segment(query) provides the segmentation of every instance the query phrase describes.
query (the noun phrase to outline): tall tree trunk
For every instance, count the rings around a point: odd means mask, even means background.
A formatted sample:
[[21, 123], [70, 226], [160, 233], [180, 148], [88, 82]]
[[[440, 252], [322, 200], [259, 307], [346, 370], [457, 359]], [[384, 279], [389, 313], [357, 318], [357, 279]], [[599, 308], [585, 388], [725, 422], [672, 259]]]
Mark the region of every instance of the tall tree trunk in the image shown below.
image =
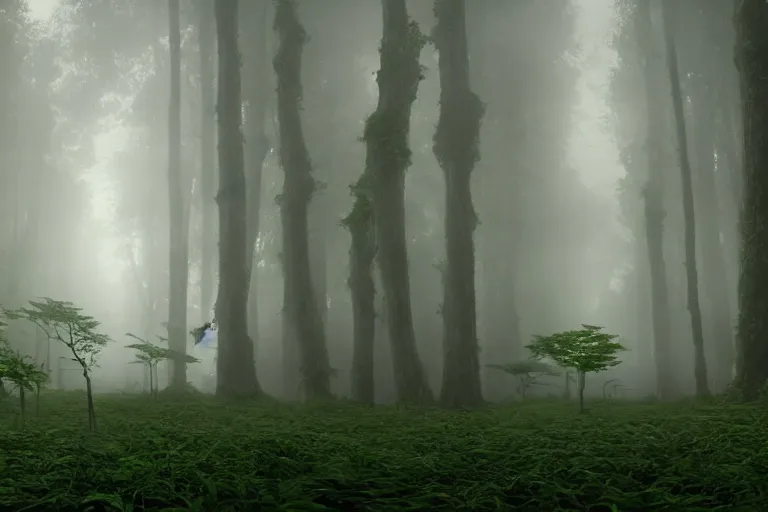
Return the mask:
[[691, 167], [689, 156], [681, 86], [679, 75], [678, 62], [673, 33], [673, 22], [674, 8], [667, 0], [661, 2], [667, 65], [672, 94], [682, 185], [682, 195], [685, 229], [685, 244], [688, 310], [690, 314], [692, 335], [694, 348], [694, 372], [697, 396], [710, 396], [709, 391], [698, 285], [698, 272], [696, 256], [696, 228]]
[[659, 56], [654, 45], [655, 36], [651, 19], [651, 2], [640, 0], [637, 4], [636, 22], [640, 48], [643, 55], [647, 111], [648, 120], [645, 144], [648, 156], [648, 180], [643, 191], [645, 226], [650, 274], [654, 347], [654, 356], [658, 397], [662, 399], [669, 399], [673, 392], [672, 365], [670, 347], [670, 337], [669, 294], [663, 244], [664, 220], [666, 214], [663, 203], [664, 162], [662, 149], [664, 142], [664, 121], [657, 100], [663, 93], [659, 83], [661, 69]]
[[765, 71], [768, 67], [768, 4], [762, 0], [743, 0], [736, 3], [735, 21], [737, 30], [736, 43], [736, 55], [741, 81], [744, 144], [743, 153], [744, 170], [743, 207], [741, 216], [742, 240], [742, 254], [739, 284], [739, 310], [738, 333], [740, 347], [743, 352], [737, 372], [737, 383], [745, 399], [752, 400], [759, 398], [768, 379], [768, 324], [765, 320], [768, 312], [768, 83], [765, 79]]
[[484, 107], [470, 87], [464, 0], [436, 0], [434, 10], [437, 20], [433, 40], [439, 53], [440, 94], [440, 115], [434, 139], [434, 153], [444, 173], [446, 185], [446, 217], [445, 222], [447, 263], [444, 272], [443, 324], [444, 328], [444, 357], [442, 389], [440, 399], [442, 405], [450, 407], [470, 407], [479, 405], [483, 400], [479, 370], [476, 309], [474, 232], [478, 223], [472, 200], [470, 181], [471, 173], [478, 158], [478, 143], [480, 124]]
[[216, 182], [215, 149], [215, 110], [214, 89], [215, 81], [214, 56], [216, 41], [214, 13], [211, 4], [206, 0], [199, 0], [200, 15], [198, 31], [199, 44], [201, 92], [201, 151], [200, 192], [202, 217], [201, 244], [202, 255], [201, 259], [200, 304], [201, 323], [209, 322], [211, 318], [214, 298], [214, 282], [215, 272], [214, 263], [216, 244], [214, 229], [216, 212], [214, 199]]
[[433, 400], [433, 394], [430, 388], [417, 350], [411, 304], [405, 221], [405, 171], [410, 164], [409, 138], [411, 109], [422, 77], [419, 59], [425, 40], [416, 23], [409, 21], [405, 0], [382, 0], [383, 16], [383, 34], [380, 50], [380, 68], [377, 79], [379, 91], [378, 107], [367, 120], [363, 137], [367, 146], [366, 171], [372, 176], [370, 182], [378, 261], [386, 306], [386, 316], [392, 352], [394, 378], [398, 401], [417, 403]]
[[246, 22], [245, 39], [248, 43], [245, 54], [243, 84], [245, 91], [245, 135], [246, 193], [248, 217], [247, 222], [246, 261], [249, 273], [248, 317], [249, 333], [254, 345], [254, 353], [257, 349], [259, 337], [258, 310], [258, 285], [257, 246], [260, 230], [260, 218], [263, 165], [270, 148], [265, 131], [268, 92], [267, 81], [267, 27], [266, 22], [268, 2], [252, 0], [241, 4], [242, 17]]
[[310, 264], [314, 287], [321, 318], [324, 328], [327, 327], [327, 301], [328, 297], [327, 282], [327, 233], [328, 211], [327, 197], [317, 193], [310, 206], [309, 233]]
[[224, 396], [261, 394], [261, 389], [256, 375], [252, 342], [247, 333], [248, 267], [246, 258], [247, 230], [246, 182], [245, 178], [243, 140], [241, 131], [242, 117], [240, 64], [241, 60], [238, 42], [238, 0], [215, 0], [215, 12], [218, 40], [218, 80], [219, 190], [216, 198], [219, 208], [219, 286], [216, 304], [216, 317], [218, 325], [217, 394]]
[[370, 175], [364, 172], [353, 189], [355, 200], [351, 213], [344, 219], [344, 225], [349, 229], [351, 237], [350, 258], [350, 271], [348, 283], [351, 293], [353, 316], [353, 357], [351, 373], [351, 395], [353, 400], [372, 405], [375, 399], [374, 351], [375, 345], [375, 287], [372, 270], [376, 252], [370, 196], [366, 188], [366, 180], [370, 180]]
[[715, 104], [710, 94], [701, 94], [699, 102], [694, 101], [695, 136], [694, 141], [699, 149], [695, 152], [699, 159], [697, 177], [700, 204], [704, 206], [697, 215], [702, 231], [700, 247], [702, 278], [702, 283], [709, 307], [708, 313], [710, 341], [708, 345], [709, 366], [712, 371], [712, 382], [715, 392], [721, 392], [730, 384], [733, 378], [734, 348], [727, 268], [721, 236], [721, 232], [724, 224], [717, 191], [715, 167], [715, 139], [713, 129], [716, 125], [715, 114]]
[[[282, 326], [282, 337], [281, 341], [282, 351], [282, 375], [283, 397], [288, 400], [295, 400], [299, 398], [298, 389], [302, 382], [301, 369], [301, 358], [298, 343], [297, 332], [292, 319], [295, 317], [295, 313], [290, 312], [290, 309], [294, 303], [292, 297], [290, 288], [284, 284], [283, 293]], [[284, 283], [286, 283], [285, 276], [286, 269], [284, 260], [282, 264], [283, 269]]]
[[[181, 63], [180, 46], [181, 42], [179, 12], [179, 0], [169, 0], [170, 89], [168, 136], [168, 181], [170, 214], [169, 291], [168, 332], [169, 348], [181, 354], [186, 354], [187, 330], [188, 254], [189, 225], [185, 210], [186, 197], [181, 168]], [[172, 375], [171, 386], [183, 390], [187, 381], [185, 362], [179, 360], [171, 361]]]
[[293, 0], [277, 0], [274, 27], [278, 32], [280, 44], [273, 62], [278, 84], [277, 91], [277, 106], [280, 140], [280, 161], [285, 174], [283, 192], [279, 199], [283, 233], [283, 257], [286, 292], [291, 303], [286, 305], [285, 311], [295, 331], [301, 352], [303, 388], [306, 399], [330, 398], [330, 369], [325, 334], [310, 271], [308, 231], [308, 209], [316, 184], [311, 172], [311, 165], [303, 133], [299, 106], [302, 94], [301, 77], [302, 54], [307, 35], [299, 21]]
[[[741, 240], [740, 235], [739, 215], [742, 207], [744, 178], [743, 174], [744, 168], [740, 152], [743, 143], [740, 128], [735, 134], [733, 117], [739, 117], [737, 109], [741, 107], [739, 102], [729, 102], [721, 101], [722, 96], [729, 98], [727, 94], [719, 94], [717, 103], [719, 107], [716, 128], [717, 174], [716, 189], [721, 207], [722, 246], [726, 269], [729, 303], [734, 311], [738, 307], [738, 278]], [[734, 332], [734, 369], [738, 368], [741, 355], [738, 339]], [[736, 103], [735, 109], [732, 103]]]

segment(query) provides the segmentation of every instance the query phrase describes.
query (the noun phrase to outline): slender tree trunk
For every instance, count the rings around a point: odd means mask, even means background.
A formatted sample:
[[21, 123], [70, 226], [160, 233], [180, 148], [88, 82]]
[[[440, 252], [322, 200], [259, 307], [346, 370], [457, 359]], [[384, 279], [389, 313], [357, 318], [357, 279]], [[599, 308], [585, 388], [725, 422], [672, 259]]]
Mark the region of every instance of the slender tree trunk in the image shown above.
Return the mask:
[[697, 174], [698, 192], [695, 196], [703, 206], [697, 216], [702, 232], [700, 248], [702, 283], [709, 308], [707, 315], [709, 328], [708, 359], [712, 377], [713, 392], [722, 392], [733, 380], [734, 348], [727, 267], [721, 237], [721, 233], [724, 222], [717, 191], [715, 164], [715, 138], [712, 130], [716, 123], [714, 113], [714, 104], [710, 95], [702, 95], [700, 103], [694, 102], [695, 137], [699, 168]]
[[[179, 0], [169, 0], [170, 82], [168, 168], [169, 203], [170, 209], [169, 297], [168, 330], [169, 348], [181, 354], [186, 354], [187, 328], [188, 256], [189, 224], [184, 212], [186, 201], [181, 169], [181, 74]], [[171, 361], [172, 373], [172, 387], [184, 390], [187, 381], [186, 364], [183, 360]]]
[[[26, 422], [26, 390], [23, 386], [19, 386], [19, 395], [20, 415], [20, 419], [22, 427]], [[89, 430], [91, 430], [90, 427], [90, 421], [89, 422]], [[89, 415], [89, 420], [91, 419]]]
[[153, 369], [152, 365], [151, 364], [146, 368], [148, 369], [149, 377], [149, 386], [150, 396], [153, 397], [155, 396], [155, 390], [154, 392], [155, 387]]
[[656, 368], [657, 395], [662, 399], [671, 398], [673, 391], [669, 305], [669, 295], [663, 244], [664, 220], [666, 214], [663, 203], [664, 164], [661, 149], [664, 143], [664, 122], [656, 100], [664, 90], [659, 87], [659, 76], [661, 71], [660, 60], [654, 45], [654, 32], [651, 20], [651, 2], [642, 1], [637, 4], [637, 30], [640, 40], [640, 46], [645, 62], [645, 82], [648, 123], [645, 139], [648, 155], [648, 180], [643, 191], [645, 226], [650, 274], [654, 347], [654, 359]]
[[417, 350], [412, 312], [406, 238], [404, 185], [405, 171], [410, 164], [409, 136], [411, 111], [421, 77], [419, 57], [425, 41], [416, 24], [409, 20], [405, 0], [382, 0], [383, 14], [383, 35], [380, 50], [380, 69], [378, 73], [379, 98], [377, 108], [367, 120], [364, 134], [367, 150], [366, 171], [371, 173], [371, 188], [378, 261], [387, 312], [386, 316], [392, 352], [394, 377], [397, 397], [400, 402], [419, 403], [433, 401], [433, 395]]
[[435, 136], [434, 153], [443, 170], [446, 184], [446, 217], [445, 222], [447, 263], [444, 273], [443, 321], [444, 329], [444, 357], [442, 390], [440, 400], [442, 405], [450, 407], [470, 407], [479, 405], [483, 401], [480, 377], [478, 354], [475, 279], [475, 259], [474, 236], [477, 220], [472, 200], [470, 181], [471, 173], [478, 158], [478, 141], [483, 105], [470, 88], [465, 9], [464, 0], [436, 0], [434, 9], [437, 19], [433, 40], [439, 53], [440, 86], [440, 115]]
[[737, 372], [737, 383], [745, 399], [754, 400], [760, 397], [768, 378], [768, 324], [765, 320], [768, 313], [768, 219], [768, 82], [765, 78], [765, 71], [768, 67], [768, 4], [762, 0], [743, 0], [736, 3], [735, 21], [737, 30], [736, 45], [736, 55], [741, 81], [744, 144], [743, 155], [744, 169], [743, 206], [741, 216], [742, 240], [741, 269], [739, 283], [739, 310], [738, 333], [740, 347], [743, 352]]
[[308, 232], [308, 208], [316, 186], [311, 170], [311, 165], [303, 133], [299, 106], [302, 94], [301, 71], [303, 47], [306, 41], [306, 34], [298, 19], [293, 0], [277, 0], [274, 26], [279, 35], [280, 45], [273, 61], [274, 70], [277, 76], [277, 108], [280, 138], [280, 161], [285, 174], [283, 192], [279, 200], [283, 232], [283, 257], [286, 292], [291, 302], [285, 309], [296, 335], [301, 352], [302, 376], [306, 399], [330, 398], [330, 371], [325, 334], [310, 271]]
[[260, 230], [260, 219], [263, 165], [270, 148], [265, 131], [268, 92], [267, 81], [267, 12], [268, 2], [264, 0], [258, 1], [251, 0], [240, 5], [241, 16], [247, 22], [244, 39], [248, 42], [245, 58], [243, 82], [245, 106], [245, 137], [246, 195], [248, 214], [247, 222], [246, 261], [249, 273], [248, 319], [250, 336], [254, 345], [254, 354], [258, 346], [259, 335], [258, 312], [258, 264], [257, 247]]
[[256, 374], [252, 342], [248, 335], [247, 322], [248, 277], [248, 265], [246, 260], [247, 226], [246, 186], [242, 132], [240, 58], [238, 39], [238, 0], [215, 0], [215, 12], [218, 40], [218, 61], [219, 189], [216, 199], [219, 207], [219, 289], [216, 304], [216, 317], [218, 324], [217, 394], [224, 396], [250, 395], [262, 393]]
[[667, 1], [661, 1], [668, 74], [671, 86], [682, 183], [682, 195], [685, 229], [685, 244], [688, 310], [690, 314], [694, 351], [694, 371], [697, 396], [710, 396], [710, 392], [708, 382], [698, 284], [698, 272], [696, 254], [696, 227], [691, 166], [689, 156], [681, 86], [680, 82], [677, 55], [673, 33], [673, 23], [674, 7]]
[[154, 376], [154, 398], [157, 399], [159, 398], [159, 387], [158, 364], [156, 361], [153, 366]]
[[86, 383], [87, 404], [88, 416], [88, 423], [90, 431], [97, 431], [97, 426], [95, 414], [95, 410], [93, 400], [92, 381], [87, 369], [83, 368], [83, 375], [85, 379]]
[[349, 288], [350, 286], [353, 312], [353, 358], [351, 374], [351, 393], [353, 400], [372, 405], [375, 399], [374, 358], [376, 317], [375, 312], [375, 287], [372, 270], [376, 251], [373, 227], [372, 208], [369, 196], [366, 192], [365, 181], [371, 177], [364, 173], [353, 188], [355, 200], [352, 210], [344, 221], [351, 234]]
[[214, 196], [216, 183], [215, 126], [216, 122], [215, 111], [214, 88], [215, 83], [214, 54], [216, 45], [215, 20], [212, 6], [208, 0], [200, 0], [199, 41], [201, 92], [201, 151], [200, 192], [202, 217], [201, 244], [202, 255], [201, 259], [200, 304], [201, 324], [211, 321], [214, 297], [214, 280], [215, 274], [214, 261], [216, 248], [215, 231], [216, 212]]

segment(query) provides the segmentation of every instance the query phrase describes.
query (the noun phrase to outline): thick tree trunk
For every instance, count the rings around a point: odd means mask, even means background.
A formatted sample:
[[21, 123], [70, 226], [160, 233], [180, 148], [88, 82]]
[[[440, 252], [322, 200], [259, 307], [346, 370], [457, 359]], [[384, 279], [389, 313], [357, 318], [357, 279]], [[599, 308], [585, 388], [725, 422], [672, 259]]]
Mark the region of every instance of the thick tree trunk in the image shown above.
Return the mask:
[[214, 263], [216, 248], [215, 230], [216, 212], [214, 196], [216, 183], [215, 124], [216, 124], [214, 90], [215, 82], [214, 57], [216, 42], [214, 11], [208, 0], [200, 0], [200, 15], [198, 31], [199, 43], [201, 91], [201, 153], [200, 190], [202, 221], [201, 242], [200, 320], [202, 324], [211, 321], [214, 297], [214, 284], [215, 272]]
[[324, 328], [327, 324], [327, 301], [328, 297], [327, 280], [327, 233], [328, 211], [327, 198], [318, 194], [314, 197], [309, 210], [309, 236], [310, 266], [317, 303]]
[[351, 395], [353, 400], [372, 405], [375, 399], [374, 357], [375, 339], [375, 287], [372, 271], [376, 250], [372, 214], [372, 206], [368, 196], [365, 192], [365, 181], [370, 176], [363, 174], [354, 189], [355, 201], [352, 211], [343, 222], [349, 229], [351, 237], [350, 260], [350, 273], [348, 283], [350, 288], [353, 312], [353, 357], [351, 375]]
[[[189, 223], [185, 210], [186, 197], [181, 168], [181, 63], [180, 48], [181, 42], [179, 12], [179, 0], [169, 0], [170, 82], [170, 91], [168, 135], [168, 180], [170, 213], [169, 290], [168, 333], [169, 347], [180, 354], [186, 354], [187, 330], [188, 254]], [[184, 390], [187, 381], [186, 370], [186, 363], [182, 361], [172, 361], [172, 387]]]
[[383, 14], [383, 35], [380, 50], [380, 69], [378, 73], [379, 98], [377, 108], [367, 120], [363, 137], [367, 146], [366, 170], [371, 176], [370, 188], [372, 200], [378, 260], [386, 305], [386, 314], [392, 354], [395, 385], [399, 402], [419, 403], [434, 400], [417, 350], [412, 312], [406, 238], [404, 185], [405, 171], [410, 164], [409, 138], [411, 110], [422, 76], [418, 57], [425, 42], [415, 23], [409, 21], [405, 0], [382, 0]]
[[267, 85], [267, 26], [266, 22], [268, 1], [251, 1], [241, 4], [242, 17], [246, 22], [247, 29], [244, 38], [248, 43], [245, 59], [243, 80], [245, 107], [245, 162], [247, 170], [246, 177], [246, 195], [248, 215], [247, 222], [246, 261], [249, 273], [248, 319], [249, 333], [254, 345], [254, 353], [257, 349], [259, 337], [258, 310], [258, 266], [257, 246], [260, 230], [260, 218], [263, 166], [270, 147], [265, 131], [265, 122], [269, 89]]
[[697, 396], [710, 396], [708, 382], [698, 284], [698, 272], [696, 254], [696, 227], [691, 166], [689, 157], [687, 136], [683, 105], [683, 99], [679, 75], [678, 62], [673, 33], [673, 23], [674, 7], [667, 1], [661, 1], [668, 74], [671, 86], [682, 183], [682, 195], [685, 229], [685, 244], [688, 310], [690, 314], [692, 335], [694, 348], [694, 372]]
[[331, 397], [330, 384], [330, 368], [322, 320], [313, 285], [310, 268], [308, 233], [308, 209], [316, 184], [311, 172], [311, 165], [303, 133], [299, 105], [301, 100], [302, 88], [300, 79], [303, 47], [306, 41], [306, 34], [297, 17], [294, 3], [290, 0], [277, 0], [274, 27], [278, 31], [280, 45], [273, 61], [278, 83], [277, 92], [277, 108], [280, 137], [280, 161], [285, 174], [283, 192], [279, 200], [283, 233], [283, 258], [286, 293], [291, 302], [284, 308], [295, 331], [301, 352], [302, 388], [307, 399]]
[[241, 99], [240, 55], [238, 43], [238, 0], [215, 0], [215, 11], [218, 39], [218, 81], [219, 165], [219, 191], [216, 198], [219, 208], [219, 290], [215, 308], [218, 325], [217, 394], [224, 396], [261, 394], [261, 389], [256, 375], [252, 342], [247, 333], [248, 266], [246, 260], [247, 230], [246, 182], [245, 176], [243, 142], [241, 130], [242, 118]]
[[282, 328], [282, 375], [283, 395], [286, 400], [295, 400], [299, 398], [297, 392], [299, 385], [302, 381], [301, 372], [301, 358], [298, 343], [297, 333], [292, 319], [295, 317], [295, 313], [290, 312], [288, 308], [292, 307], [293, 301], [289, 288], [285, 279], [285, 265], [283, 262], [283, 274], [285, 283], [283, 293]]
[[768, 314], [768, 218], [768, 83], [765, 79], [765, 71], [768, 67], [768, 4], [762, 0], [743, 0], [737, 3], [735, 18], [737, 32], [736, 43], [737, 64], [740, 71], [743, 115], [744, 167], [743, 207], [741, 217], [741, 226], [743, 234], [741, 268], [739, 283], [739, 307], [738, 336], [743, 353], [737, 373], [737, 383], [746, 400], [759, 399], [768, 379], [768, 323], [765, 319]]
[[435, 136], [434, 153], [444, 172], [446, 187], [446, 217], [445, 222], [447, 263], [444, 272], [443, 324], [444, 328], [444, 357], [442, 389], [440, 399], [442, 405], [450, 407], [471, 407], [479, 405], [483, 401], [479, 369], [476, 308], [474, 232], [478, 223], [472, 200], [470, 181], [471, 173], [478, 158], [478, 141], [483, 105], [470, 88], [464, 0], [436, 0], [434, 9], [437, 19], [433, 40], [439, 53], [440, 91], [440, 115]]
[[658, 397], [662, 399], [671, 398], [673, 392], [672, 365], [670, 347], [670, 335], [669, 296], [663, 245], [664, 219], [666, 215], [663, 203], [664, 166], [661, 149], [664, 143], [664, 122], [656, 102], [662, 90], [659, 86], [659, 76], [661, 71], [660, 60], [654, 45], [654, 34], [651, 18], [651, 2], [638, 2], [636, 15], [637, 31], [645, 64], [645, 83], [648, 123], [645, 139], [648, 155], [648, 180], [643, 191], [645, 226], [650, 274], [654, 347], [654, 356]]

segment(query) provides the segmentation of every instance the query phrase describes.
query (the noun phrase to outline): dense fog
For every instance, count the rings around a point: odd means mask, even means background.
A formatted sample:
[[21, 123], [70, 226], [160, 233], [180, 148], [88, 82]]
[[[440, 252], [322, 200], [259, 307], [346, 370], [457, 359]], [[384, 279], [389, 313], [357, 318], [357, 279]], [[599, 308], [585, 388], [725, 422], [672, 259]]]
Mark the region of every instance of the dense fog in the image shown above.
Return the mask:
[[[739, 233], [738, 219], [742, 196], [739, 90], [730, 4], [679, 0], [673, 6], [629, 0], [477, 0], [467, 3], [466, 20], [470, 88], [485, 106], [470, 189], [478, 222], [474, 236], [477, 343], [483, 396], [490, 401], [520, 400], [517, 377], [487, 366], [526, 360], [532, 338], [593, 324], [619, 336], [621, 365], [587, 378], [586, 395], [673, 398], [703, 392], [695, 378], [698, 323], [709, 393], [724, 393], [735, 375]], [[215, 314], [220, 248], [219, 164], [233, 157], [215, 115], [215, 105], [234, 97], [220, 90], [219, 72], [237, 66], [220, 60], [212, 1], [180, 0], [179, 133], [168, 123], [174, 63], [167, 2], [148, 0], [3, 0], [0, 4], [0, 201], [4, 234], [0, 241], [0, 305], [16, 309], [41, 296], [73, 303], [98, 320], [110, 339], [91, 374], [95, 393], [148, 391], [150, 374], [128, 346], [140, 339], [186, 352], [200, 360], [187, 365], [186, 381], [199, 390], [213, 394], [218, 374], [230, 367], [213, 361], [226, 332], [212, 330], [202, 343], [188, 332], [222, 318]], [[308, 36], [301, 61], [303, 135], [316, 186], [308, 210], [311, 283], [324, 335], [313, 340], [318, 361], [327, 345], [332, 394], [351, 397], [355, 319], [350, 288], [350, 215], [355, 200], [354, 189], [372, 154], [363, 137], [367, 119], [377, 107], [383, 6], [376, 0], [305, 0], [297, 3], [297, 15]], [[246, 260], [252, 251], [247, 319], [258, 381], [266, 393], [286, 400], [298, 400], [315, 378], [297, 339], [303, 330], [286, 320], [281, 206], [285, 205], [280, 137], [286, 137], [290, 116], [280, 111], [273, 59], [282, 40], [273, 28], [274, 5], [255, 1], [241, 1], [239, 17], [240, 94], [246, 197]], [[423, 75], [410, 116], [411, 163], [405, 174], [405, 218], [410, 310], [417, 353], [431, 390], [437, 397], [444, 382], [444, 282], [446, 275], [446, 214], [461, 202], [446, 191], [446, 176], [432, 150], [442, 96], [438, 50], [431, 41], [419, 52]], [[55, 389], [83, 389], [82, 369], [63, 346], [30, 323], [18, 321], [8, 328], [9, 344], [45, 368]], [[387, 314], [406, 314], [386, 306], [378, 261], [388, 248], [380, 243], [374, 268], [376, 321], [373, 364], [376, 403], [394, 403], [398, 398]], [[568, 374], [538, 378], [527, 395], [560, 397], [566, 390]], [[436, 24], [431, 1], [410, 0], [409, 13], [427, 35]], [[173, 364], [159, 363], [159, 389], [172, 383]], [[475, 297], [458, 304], [455, 316], [475, 306]], [[187, 289], [172, 290], [171, 282], [187, 279]]]

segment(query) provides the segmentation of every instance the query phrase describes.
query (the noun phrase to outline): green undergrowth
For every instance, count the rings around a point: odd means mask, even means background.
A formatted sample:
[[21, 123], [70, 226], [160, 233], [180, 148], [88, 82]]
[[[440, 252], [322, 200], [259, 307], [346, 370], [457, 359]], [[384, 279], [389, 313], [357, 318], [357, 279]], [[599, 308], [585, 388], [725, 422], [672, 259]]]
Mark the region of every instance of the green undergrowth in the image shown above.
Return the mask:
[[386, 407], [366, 408], [347, 404], [298, 406], [252, 403], [218, 403], [209, 397], [191, 396], [182, 402], [125, 396], [96, 396], [96, 412], [100, 430], [92, 435], [85, 431], [86, 409], [83, 395], [54, 393], [44, 396], [39, 418], [31, 417], [22, 429], [7, 408], [0, 417], [0, 510], [124, 510], [256, 511], [261, 510], [320, 511], [439, 511], [519, 510], [524, 511], [628, 511], [767, 510], [768, 502], [768, 414], [764, 407], [717, 404], [636, 404], [612, 402], [590, 404], [587, 413], [580, 416], [572, 403], [536, 402], [464, 412]]

